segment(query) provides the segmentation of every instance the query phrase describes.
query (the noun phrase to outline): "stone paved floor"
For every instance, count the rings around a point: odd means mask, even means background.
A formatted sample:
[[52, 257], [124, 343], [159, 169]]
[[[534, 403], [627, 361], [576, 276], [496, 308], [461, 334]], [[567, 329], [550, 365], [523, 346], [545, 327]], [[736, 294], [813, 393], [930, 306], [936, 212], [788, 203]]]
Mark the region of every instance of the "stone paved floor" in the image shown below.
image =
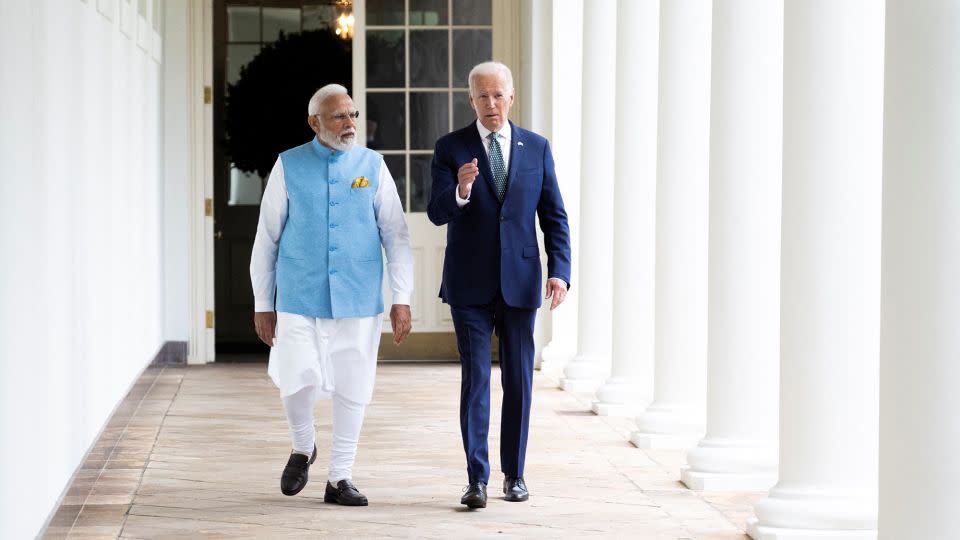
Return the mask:
[[[681, 453], [667, 450], [643, 451], [626, 442], [632, 421], [590, 414], [588, 397], [563, 392], [546, 376], [537, 372], [526, 473], [532, 498], [526, 503], [508, 503], [499, 498], [498, 453], [499, 413], [491, 417], [491, 497], [485, 510], [469, 511], [457, 503], [466, 480], [458, 423], [459, 367], [455, 364], [381, 364], [373, 403], [368, 408], [353, 480], [372, 502], [367, 508], [346, 508], [322, 503], [330, 429], [329, 401], [317, 405], [319, 456], [309, 485], [295, 498], [279, 493], [279, 476], [290, 449], [280, 401], [261, 364], [220, 364], [200, 367], [148, 369], [130, 392], [81, 468], [45, 533], [44, 538], [232, 538], [405, 537], [428, 538], [531, 538], [746, 539], [742, 531], [758, 493], [701, 494], [687, 490], [678, 482]], [[500, 389], [494, 383], [493, 408], [499, 412]]]

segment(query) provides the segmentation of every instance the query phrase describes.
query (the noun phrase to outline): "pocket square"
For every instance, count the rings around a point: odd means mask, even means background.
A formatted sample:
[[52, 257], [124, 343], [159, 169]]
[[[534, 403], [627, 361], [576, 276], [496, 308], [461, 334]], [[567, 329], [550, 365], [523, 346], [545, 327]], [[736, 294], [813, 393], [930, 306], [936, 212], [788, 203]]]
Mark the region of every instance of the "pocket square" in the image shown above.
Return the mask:
[[361, 176], [355, 179], [354, 179], [351, 185], [351, 188], [365, 188], [369, 186], [369, 182], [367, 178], [363, 176]]

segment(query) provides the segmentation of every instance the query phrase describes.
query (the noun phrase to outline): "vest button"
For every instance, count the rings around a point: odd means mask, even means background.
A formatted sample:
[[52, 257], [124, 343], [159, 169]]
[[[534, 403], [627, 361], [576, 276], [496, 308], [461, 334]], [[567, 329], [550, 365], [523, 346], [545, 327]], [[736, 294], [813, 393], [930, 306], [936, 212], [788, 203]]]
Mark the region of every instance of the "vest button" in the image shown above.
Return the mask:
[[330, 252], [334, 252], [338, 249], [334, 246], [330, 246], [329, 249]]
[[333, 201], [330, 201], [329, 203], [329, 207], [330, 205], [331, 207], [336, 205], [337, 203]]

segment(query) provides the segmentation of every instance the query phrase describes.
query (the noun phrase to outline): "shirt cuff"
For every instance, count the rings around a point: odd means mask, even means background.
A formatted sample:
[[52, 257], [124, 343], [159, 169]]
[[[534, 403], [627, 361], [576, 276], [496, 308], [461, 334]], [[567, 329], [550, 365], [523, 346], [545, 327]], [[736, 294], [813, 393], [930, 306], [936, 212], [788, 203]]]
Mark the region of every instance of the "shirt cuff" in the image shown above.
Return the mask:
[[409, 307], [411, 298], [411, 293], [393, 292], [393, 304], [408, 305]]
[[455, 197], [458, 207], [463, 207], [470, 202], [470, 197], [472, 190], [472, 185], [471, 188], [467, 195], [466, 199], [459, 197], [459, 187], [455, 188], [454, 193], [455, 191]]
[[255, 307], [254, 312], [271, 312], [275, 311], [275, 307], [272, 302], [260, 301], [255, 301]]

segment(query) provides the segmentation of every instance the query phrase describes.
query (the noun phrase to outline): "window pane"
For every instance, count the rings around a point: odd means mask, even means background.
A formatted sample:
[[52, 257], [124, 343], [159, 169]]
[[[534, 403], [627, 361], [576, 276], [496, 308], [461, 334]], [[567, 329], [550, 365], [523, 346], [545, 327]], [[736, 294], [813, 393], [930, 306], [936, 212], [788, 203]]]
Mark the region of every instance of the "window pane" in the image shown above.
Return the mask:
[[263, 179], [255, 173], [250, 173], [244, 172], [238, 169], [231, 164], [230, 173], [230, 189], [228, 205], [232, 206], [249, 205], [259, 205], [262, 196], [263, 186]]
[[404, 0], [367, 0], [366, 5], [366, 23], [369, 26], [386, 25], [404, 25]]
[[272, 42], [278, 39], [281, 32], [288, 34], [300, 32], [300, 20], [301, 16], [299, 8], [264, 8], [263, 9], [263, 42]]
[[410, 72], [410, 87], [448, 87], [448, 30], [418, 30], [410, 32], [411, 61]]
[[490, 25], [492, 17], [491, 0], [453, 0], [453, 25]]
[[492, 56], [492, 32], [488, 30], [453, 30], [454, 70], [453, 87], [467, 87], [469, 71], [477, 64], [491, 60]]
[[226, 70], [227, 84], [235, 84], [240, 76], [240, 69], [260, 53], [260, 45], [237, 44], [227, 44]]
[[447, 0], [410, 0], [410, 10], [409, 14], [411, 26], [422, 25], [432, 26], [441, 25], [447, 25]]
[[404, 210], [407, 211], [406, 183], [405, 155], [385, 155], [384, 160], [387, 167], [394, 179], [396, 184], [399, 197]]
[[432, 150], [438, 138], [448, 132], [448, 94], [444, 92], [411, 92], [410, 97], [410, 118], [411, 134], [410, 149]]
[[258, 7], [228, 6], [227, 11], [228, 41], [233, 42], [241, 41], [248, 42], [260, 42], [260, 20]]
[[303, 30], [313, 30], [324, 29], [332, 31], [336, 28], [336, 21], [340, 14], [341, 9], [334, 5], [324, 5], [304, 5], [302, 9], [303, 11]]
[[367, 81], [368, 87], [375, 88], [380, 87], [401, 88], [405, 86], [404, 71], [404, 31], [383, 31], [367, 30]]
[[367, 103], [365, 114], [367, 121], [367, 146], [372, 149], [405, 149], [405, 124], [404, 120], [405, 106], [403, 93], [381, 93], [369, 92], [366, 97]]
[[432, 155], [410, 155], [410, 212], [425, 212], [429, 202], [432, 184], [431, 171]]
[[469, 104], [469, 97], [467, 92], [453, 92], [454, 122], [453, 127], [455, 130], [466, 126], [471, 123], [476, 121], [477, 117], [475, 112]]

